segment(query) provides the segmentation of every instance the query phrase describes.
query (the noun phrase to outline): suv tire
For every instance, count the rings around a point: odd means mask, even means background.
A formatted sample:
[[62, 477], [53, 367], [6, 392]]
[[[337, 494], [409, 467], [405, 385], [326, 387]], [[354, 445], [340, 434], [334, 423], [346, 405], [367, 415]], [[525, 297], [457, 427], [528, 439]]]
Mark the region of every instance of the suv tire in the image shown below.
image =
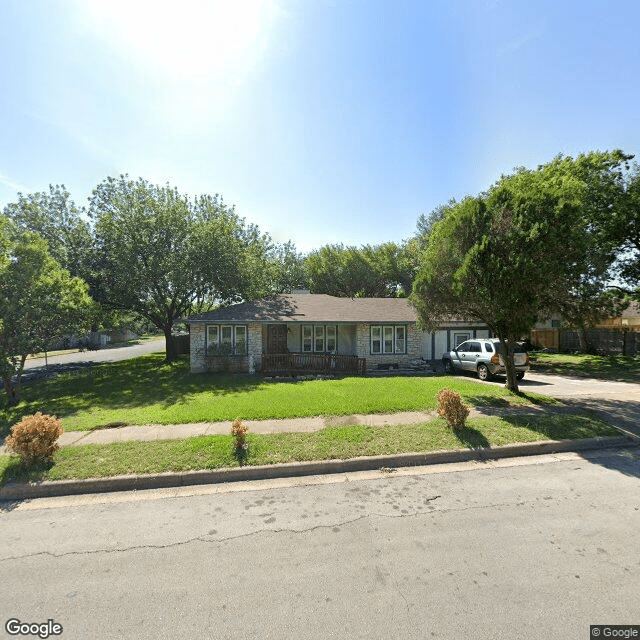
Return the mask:
[[477, 374], [479, 379], [483, 381], [485, 381], [489, 380], [491, 376], [489, 370], [487, 366], [483, 364], [479, 364], [477, 368]]

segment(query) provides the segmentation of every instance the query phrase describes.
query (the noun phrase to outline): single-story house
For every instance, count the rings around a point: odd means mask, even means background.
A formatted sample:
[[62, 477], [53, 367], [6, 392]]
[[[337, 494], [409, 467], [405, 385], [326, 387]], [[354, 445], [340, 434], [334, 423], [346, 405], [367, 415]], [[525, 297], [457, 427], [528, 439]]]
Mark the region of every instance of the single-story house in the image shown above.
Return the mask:
[[406, 366], [414, 359], [440, 360], [444, 352], [472, 337], [491, 337], [488, 328], [480, 323], [452, 320], [435, 332], [426, 332], [418, 330], [416, 310], [405, 298], [343, 298], [300, 291], [233, 305], [190, 317], [190, 371], [223, 370], [238, 372], [300, 370], [326, 367], [343, 371], [370, 370], [386, 366]]

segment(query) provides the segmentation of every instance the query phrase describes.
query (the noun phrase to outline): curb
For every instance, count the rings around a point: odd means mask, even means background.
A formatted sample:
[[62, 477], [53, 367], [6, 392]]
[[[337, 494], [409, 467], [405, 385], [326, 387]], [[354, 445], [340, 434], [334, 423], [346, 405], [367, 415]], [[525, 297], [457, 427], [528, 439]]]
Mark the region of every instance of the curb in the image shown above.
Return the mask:
[[477, 449], [444, 450], [426, 453], [410, 453], [363, 457], [349, 459], [301, 462], [211, 470], [176, 472], [142, 475], [129, 475], [81, 480], [44, 481], [40, 482], [12, 482], [0, 487], [0, 501], [96, 493], [167, 488], [194, 485], [328, 474], [401, 467], [538, 455], [560, 452], [578, 451], [627, 446], [634, 443], [634, 439], [624, 436], [610, 436], [572, 440], [550, 440], [531, 443], [513, 444]]

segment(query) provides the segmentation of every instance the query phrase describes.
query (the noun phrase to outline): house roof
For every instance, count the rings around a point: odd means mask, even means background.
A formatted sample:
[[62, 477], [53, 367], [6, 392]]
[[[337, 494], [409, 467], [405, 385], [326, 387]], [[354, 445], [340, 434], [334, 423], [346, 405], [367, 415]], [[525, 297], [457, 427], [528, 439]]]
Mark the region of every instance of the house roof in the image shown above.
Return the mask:
[[640, 317], [640, 304], [635, 302], [631, 302], [627, 308], [622, 312], [621, 317], [624, 318], [635, 318]]
[[192, 316], [186, 321], [190, 323], [209, 322], [223, 323], [248, 322], [363, 322], [400, 323], [415, 322], [417, 318], [416, 311], [406, 298], [342, 298], [321, 294], [282, 294], [276, 296], [233, 305], [213, 311]]

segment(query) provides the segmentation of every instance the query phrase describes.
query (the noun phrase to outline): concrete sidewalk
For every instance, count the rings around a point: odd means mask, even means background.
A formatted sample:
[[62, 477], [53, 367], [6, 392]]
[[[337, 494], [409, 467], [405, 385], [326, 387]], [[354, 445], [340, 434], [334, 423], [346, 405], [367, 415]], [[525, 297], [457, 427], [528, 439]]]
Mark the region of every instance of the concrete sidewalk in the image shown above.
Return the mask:
[[[203, 435], [230, 435], [232, 420], [220, 422], [191, 423], [176, 425], [134, 425], [97, 429], [90, 431], [66, 431], [58, 440], [59, 446], [71, 446], [91, 444], [104, 444], [128, 441], [147, 441], [180, 439]], [[251, 433], [264, 434], [295, 432], [313, 432], [329, 427], [337, 427], [355, 425], [380, 426], [428, 422], [438, 417], [436, 411], [423, 412], [410, 411], [391, 414], [357, 414], [342, 416], [325, 416], [264, 420], [260, 421], [248, 420], [243, 421]], [[576, 413], [580, 409], [575, 407], [547, 405], [543, 406], [511, 407], [484, 407], [471, 409], [469, 418], [509, 415], [528, 415], [532, 416], [550, 413]], [[2, 443], [0, 454], [4, 455], [8, 454], [6, 446]]]

